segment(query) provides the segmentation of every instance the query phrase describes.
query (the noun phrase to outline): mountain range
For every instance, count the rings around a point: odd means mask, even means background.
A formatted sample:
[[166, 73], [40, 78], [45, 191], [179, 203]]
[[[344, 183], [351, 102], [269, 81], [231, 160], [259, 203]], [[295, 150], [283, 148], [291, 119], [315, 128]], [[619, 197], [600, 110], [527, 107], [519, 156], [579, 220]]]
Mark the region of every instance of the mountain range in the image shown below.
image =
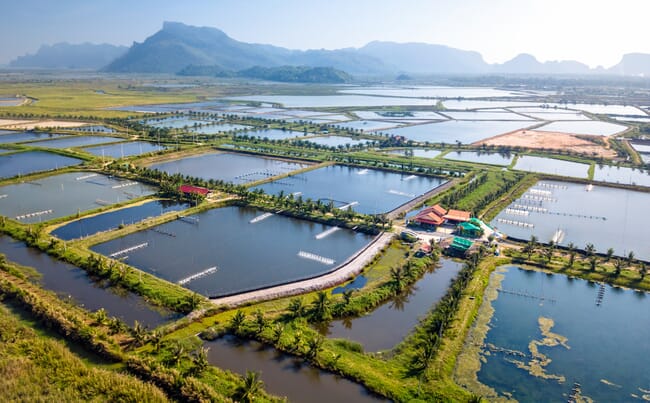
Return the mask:
[[265, 72], [264, 68], [308, 67], [330, 67], [338, 74], [342, 71], [358, 76], [409, 74], [534, 74], [546, 75], [561, 74], [565, 75], [580, 74], [650, 75], [650, 54], [633, 53], [624, 55], [618, 64], [608, 69], [600, 67], [593, 69], [577, 61], [567, 61], [539, 62], [533, 55], [521, 54], [502, 64], [488, 64], [479, 53], [440, 45], [420, 43], [371, 42], [360, 48], [347, 48], [332, 50], [293, 50], [277, 46], [237, 41], [217, 28], [189, 26], [178, 22], [165, 22], [160, 30], [140, 43], [135, 42], [130, 48], [86, 44], [80, 45], [59, 44], [51, 46], [43, 46], [36, 54], [23, 56], [11, 62], [10, 67], [71, 68], [100, 69], [107, 72], [132, 73], [166, 73], [175, 74], [181, 72], [185, 75], [195, 72], [225, 72], [232, 74], [254, 68], [256, 73]]

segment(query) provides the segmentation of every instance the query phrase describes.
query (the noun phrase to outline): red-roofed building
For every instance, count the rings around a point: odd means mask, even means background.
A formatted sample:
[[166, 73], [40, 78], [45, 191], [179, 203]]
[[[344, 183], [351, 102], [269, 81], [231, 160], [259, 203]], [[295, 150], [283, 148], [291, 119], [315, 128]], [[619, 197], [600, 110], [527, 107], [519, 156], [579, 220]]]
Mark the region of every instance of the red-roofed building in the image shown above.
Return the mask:
[[200, 195], [204, 197], [206, 197], [210, 192], [210, 190], [206, 188], [189, 185], [184, 184], [179, 187], [179, 191], [184, 194], [187, 195]]
[[471, 217], [471, 213], [467, 211], [457, 210], [451, 209], [442, 217], [448, 221], [457, 222], [455, 223], [465, 222], [469, 221]]
[[422, 210], [412, 219], [410, 221], [423, 226], [436, 226], [441, 225], [444, 221], [444, 215], [447, 213], [446, 210], [439, 205], [435, 205], [426, 208]]

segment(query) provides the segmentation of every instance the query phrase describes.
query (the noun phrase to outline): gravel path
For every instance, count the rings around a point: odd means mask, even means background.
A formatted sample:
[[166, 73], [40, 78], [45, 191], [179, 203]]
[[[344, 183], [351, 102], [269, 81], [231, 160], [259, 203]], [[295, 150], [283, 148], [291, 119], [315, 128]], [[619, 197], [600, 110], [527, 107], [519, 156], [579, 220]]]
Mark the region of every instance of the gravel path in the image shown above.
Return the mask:
[[233, 307], [252, 302], [257, 302], [275, 299], [302, 294], [332, 287], [342, 283], [359, 274], [364, 267], [372, 260], [374, 256], [387, 246], [395, 235], [394, 233], [382, 233], [375, 238], [369, 245], [359, 251], [342, 264], [333, 272], [314, 278], [268, 288], [209, 300], [216, 305], [224, 305], [229, 307]]

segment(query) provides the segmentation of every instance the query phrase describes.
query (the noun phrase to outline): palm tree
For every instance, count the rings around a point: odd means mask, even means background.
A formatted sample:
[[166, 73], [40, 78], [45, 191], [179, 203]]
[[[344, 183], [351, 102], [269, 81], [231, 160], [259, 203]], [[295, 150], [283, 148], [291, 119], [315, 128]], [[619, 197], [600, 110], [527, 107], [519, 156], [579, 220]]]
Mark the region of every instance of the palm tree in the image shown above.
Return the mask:
[[620, 258], [616, 258], [614, 261], [615, 275], [617, 277], [619, 276], [623, 267], [623, 262]]
[[587, 255], [587, 257], [593, 256], [595, 252], [595, 248], [593, 244], [591, 243], [587, 243], [585, 247], [585, 251]]
[[142, 345], [146, 339], [147, 336], [147, 332], [146, 327], [142, 326], [137, 320], [134, 320], [134, 325], [131, 331], [131, 334], [134, 339], [134, 343], [137, 347], [138, 346]]
[[207, 360], [207, 355], [209, 348], [199, 347], [199, 349], [194, 351], [192, 355], [192, 359], [193, 367], [192, 371], [197, 375], [201, 373], [207, 369], [209, 365], [208, 358]]
[[614, 249], [610, 247], [607, 251], [606, 254], [606, 261], [609, 262], [614, 254]]
[[318, 354], [322, 349], [322, 345], [324, 340], [322, 336], [320, 335], [319, 335], [315, 337], [308, 340], [307, 343], [308, 350], [306, 355], [308, 359], [312, 360], [316, 358]]
[[391, 273], [392, 284], [395, 289], [396, 293], [400, 293], [402, 290], [404, 286], [404, 276], [403, 269], [400, 267], [395, 268], [394, 266], [391, 270], [390, 275]]
[[327, 293], [323, 291], [318, 291], [316, 298], [312, 303], [313, 309], [313, 315], [317, 320], [322, 321], [329, 319], [330, 315], [330, 301]]
[[638, 268], [640, 276], [640, 280], [643, 281], [646, 274], [647, 274], [647, 270], [646, 265], [644, 262], [640, 262]]
[[298, 318], [303, 316], [305, 312], [305, 307], [302, 298], [296, 297], [291, 300], [289, 304], [288, 308], [294, 318]]
[[575, 260], [576, 253], [575, 248], [575, 246], [573, 242], [571, 242], [567, 245], [569, 252], [569, 256], [568, 267], [571, 268], [573, 267]]
[[285, 329], [283, 325], [277, 322], [273, 328], [273, 342], [278, 343], [281, 338], [283, 334]]
[[264, 316], [263, 312], [259, 309], [257, 309], [254, 315], [255, 315], [256, 334], [258, 334], [262, 333], [264, 329], [267, 325], [268, 324], [266, 319]]
[[240, 310], [239, 309], [231, 319], [230, 322], [230, 330], [236, 334], [239, 334], [245, 321], [245, 314]]
[[590, 256], [589, 259], [590, 270], [595, 272], [597, 264], [598, 260], [596, 256]]
[[351, 301], [351, 299], [354, 293], [355, 289], [348, 289], [344, 291], [342, 295], [345, 303], [345, 305], [349, 305]]
[[178, 364], [184, 357], [186, 353], [184, 347], [181, 343], [177, 341], [172, 348], [170, 360], [173, 365], [178, 365]]
[[252, 403], [255, 397], [263, 387], [263, 383], [260, 379], [260, 375], [259, 372], [247, 371], [243, 381], [243, 384], [238, 387], [235, 396], [236, 400], [247, 403]]
[[153, 345], [154, 349], [155, 352], [158, 353], [162, 344], [162, 333], [157, 330], [153, 330], [148, 336], [148, 341]]
[[628, 266], [631, 266], [633, 263], [635, 255], [633, 251], [628, 252], [627, 261]]

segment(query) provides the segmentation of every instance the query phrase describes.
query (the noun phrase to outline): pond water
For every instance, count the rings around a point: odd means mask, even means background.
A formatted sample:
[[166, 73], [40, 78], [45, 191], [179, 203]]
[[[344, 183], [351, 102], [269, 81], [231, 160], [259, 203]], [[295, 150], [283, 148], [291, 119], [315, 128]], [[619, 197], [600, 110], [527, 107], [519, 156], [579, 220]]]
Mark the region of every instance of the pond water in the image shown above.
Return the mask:
[[241, 136], [256, 137], [258, 138], [272, 140], [281, 140], [299, 137], [305, 136], [303, 132], [291, 131], [292, 130], [270, 129], [266, 129], [264, 130], [260, 130], [243, 132], [239, 132], [234, 135]]
[[251, 155], [230, 153], [210, 153], [151, 165], [150, 169], [156, 169], [172, 175], [179, 174], [202, 178], [207, 180], [211, 179], [237, 183], [245, 183], [255, 181], [301, 169], [309, 166], [311, 164]]
[[413, 286], [406, 290], [402, 294], [383, 304], [365, 316], [332, 321], [319, 331], [329, 338], [342, 338], [352, 340], [363, 344], [365, 352], [373, 352], [391, 349], [406, 337], [418, 323], [419, 319], [425, 316], [446, 293], [451, 282], [462, 268], [462, 264], [446, 259], [442, 259], [438, 268], [431, 272], [426, 274]]
[[0, 134], [0, 143], [18, 143], [37, 140], [57, 139], [58, 138], [64, 137], [63, 135], [47, 133], [35, 132], [5, 132]]
[[44, 288], [54, 292], [64, 299], [71, 299], [88, 310], [93, 311], [104, 308], [110, 316], [117, 317], [132, 326], [135, 320], [151, 328], [155, 327], [173, 319], [180, 317], [180, 315], [165, 309], [149, 305], [142, 297], [124, 290], [119, 290], [92, 280], [85, 271], [77, 267], [57, 260], [44, 253], [32, 248], [28, 248], [23, 242], [16, 241], [7, 236], [1, 235], [0, 240], [0, 252], [6, 255], [7, 259], [18, 264], [36, 269], [42, 276], [36, 281]]
[[138, 245], [146, 243], [146, 247], [129, 252], [125, 262], [170, 281], [177, 282], [212, 268], [206, 275], [187, 281], [184, 286], [210, 297], [237, 293], [317, 276], [329, 272], [371, 241], [372, 236], [343, 229], [315, 237], [333, 227], [278, 215], [267, 215], [264, 211], [245, 207], [223, 207], [157, 226], [152, 230], [139, 232], [92, 247], [95, 251], [107, 255]]
[[539, 105], [535, 102], [513, 101], [494, 101], [472, 100], [446, 100], [442, 102], [446, 109], [457, 110], [486, 109], [513, 107], [535, 107]]
[[63, 240], [68, 240], [86, 237], [104, 231], [115, 229], [122, 225], [126, 225], [136, 223], [148, 218], [158, 216], [171, 211], [179, 211], [188, 208], [189, 204], [165, 200], [156, 200], [132, 207], [128, 207], [85, 218], [71, 222], [54, 230], [51, 234]]
[[631, 145], [636, 151], [641, 152], [650, 153], [650, 142], [646, 141], [642, 141], [644, 142], [632, 142], [630, 143]]
[[488, 153], [471, 151], [452, 151], [444, 156], [445, 159], [461, 161], [487, 164], [504, 166], [508, 166], [512, 161], [514, 155], [510, 154]]
[[30, 146], [59, 149], [78, 147], [123, 141], [125, 140], [121, 138], [102, 136], [69, 136], [69, 137], [45, 141], [41, 141], [29, 143]]
[[408, 157], [411, 152], [413, 157], [426, 158], [435, 158], [443, 152], [439, 150], [429, 149], [419, 149], [416, 148], [412, 149], [406, 149], [392, 150], [387, 153], [397, 155]]
[[[483, 362], [478, 373], [478, 380], [501, 394], [511, 393], [513, 398], [522, 401], [566, 402], [575, 383], [580, 383], [582, 396], [601, 402], [638, 401], [642, 395], [648, 396], [650, 381], [647, 358], [650, 353], [650, 342], [646, 333], [650, 326], [650, 295], [564, 276], [526, 270], [508, 265], [505, 273], [492, 273], [505, 276], [500, 285], [502, 290], [528, 293], [535, 296], [551, 298], [555, 301], [528, 298], [506, 292], [499, 292], [497, 299], [492, 302], [494, 310], [485, 342], [499, 348], [523, 352], [524, 357], [510, 356], [496, 350], [482, 353]], [[532, 358], [530, 347], [534, 343], [540, 353], [552, 360], [544, 369], [547, 374], [566, 377], [564, 382], [530, 375], [527, 370], [518, 368], [512, 360], [528, 365]], [[551, 319], [551, 334], [542, 334], [540, 318]], [[566, 336], [566, 347], [561, 344], [548, 346], [541, 343], [545, 337], [557, 341]], [[602, 289], [603, 297], [600, 306], [596, 302]]]
[[616, 105], [581, 104], [549, 104], [550, 107], [566, 108], [571, 109], [584, 111], [595, 114], [622, 115], [632, 115], [630, 116], [638, 115], [645, 116], [644, 112], [637, 108], [632, 106]]
[[443, 121], [445, 122], [418, 125], [388, 130], [386, 132], [392, 135], [399, 136], [403, 136], [408, 140], [412, 140], [418, 142], [443, 143], [451, 143], [460, 142], [464, 144], [470, 144], [486, 138], [524, 128], [530, 126], [533, 122], [491, 121]]
[[121, 158], [164, 150], [165, 146], [158, 145], [153, 143], [142, 141], [133, 141], [135, 142], [130, 142], [97, 146], [85, 148], [84, 150], [94, 155], [115, 158]]
[[398, 127], [402, 124], [382, 121], [377, 121], [361, 120], [359, 121], [354, 121], [342, 123], [338, 123], [335, 125], [343, 128], [355, 130], [359, 130], [365, 132], [369, 132], [388, 129]]
[[84, 126], [76, 128], [71, 129], [71, 130], [83, 132], [87, 132], [106, 133], [112, 133], [116, 132], [116, 130], [112, 128], [101, 125], [93, 125], [91, 126]]
[[345, 402], [371, 402], [384, 400], [369, 393], [365, 387], [335, 375], [310, 366], [302, 360], [280, 352], [255, 341], [244, 341], [231, 336], [226, 336], [216, 340], [204, 342], [204, 347], [209, 348], [208, 357], [210, 364], [244, 375], [247, 370], [258, 371], [264, 384], [265, 390], [279, 396], [286, 396], [290, 402], [318, 403]]
[[366, 144], [370, 141], [363, 139], [355, 139], [350, 137], [340, 136], [326, 136], [324, 137], [318, 137], [303, 139], [303, 141], [307, 141], [316, 144], [329, 147], [335, 147], [344, 146], [348, 144], [352, 146], [362, 144]]
[[518, 159], [513, 169], [531, 172], [543, 173], [560, 176], [583, 178], [587, 178], [588, 174], [589, 165], [585, 164], [550, 158], [523, 155], [518, 157]]
[[[538, 113], [520, 112], [537, 119], [547, 121], [590, 121], [591, 119], [580, 112], [570, 111], [564, 112], [546, 112]], [[519, 111], [519, 108], [514, 110]]]
[[276, 104], [281, 104], [285, 107], [290, 108], [307, 108], [311, 107], [315, 108], [332, 107], [354, 107], [358, 106], [362, 107], [395, 106], [404, 106], [411, 105], [415, 106], [426, 105], [435, 105], [438, 100], [432, 99], [404, 98], [382, 97], [358, 95], [327, 95], [323, 96], [309, 95], [254, 95], [250, 96], [231, 97], [230, 100], [243, 100], [259, 102], [266, 102]]
[[348, 283], [334, 288], [331, 292], [332, 295], [341, 294], [349, 290], [357, 290], [361, 289], [365, 286], [367, 282], [367, 278], [363, 275], [359, 275]]
[[[582, 184], [554, 181], [545, 181], [537, 184], [508, 207], [499, 213], [491, 223], [509, 236], [527, 241], [533, 234], [542, 242], [547, 242], [556, 236], [557, 232], [561, 231], [559, 245], [566, 245], [571, 242], [582, 249], [588, 243], [592, 243], [598, 251], [604, 253], [611, 247], [617, 256], [625, 256], [632, 250], [639, 259], [650, 259], [650, 245], [647, 241], [646, 230], [650, 224], [650, 217], [645, 213], [650, 202], [650, 193], [598, 186], [588, 187]], [[532, 228], [510, 223], [503, 220], [533, 224]]]
[[620, 167], [605, 165], [596, 165], [594, 173], [594, 180], [599, 181], [612, 183], [629, 184], [647, 187], [650, 187], [650, 173], [646, 170], [635, 169], [627, 167]]
[[0, 194], [7, 196], [0, 198], [0, 214], [13, 218], [18, 217], [19, 222], [28, 223], [46, 221], [55, 218], [62, 217], [143, 196], [152, 194], [157, 190], [153, 186], [90, 172], [72, 172], [38, 179], [0, 187]]
[[569, 133], [591, 135], [609, 136], [625, 130], [628, 127], [611, 123], [599, 121], [563, 121], [559, 122], [552, 122], [538, 128], [535, 130], [543, 131]]
[[456, 98], [460, 97], [467, 98], [505, 97], [527, 96], [528, 94], [516, 91], [512, 91], [481, 87], [456, 87], [434, 86], [414, 86], [412, 87], [362, 87], [340, 90], [339, 93], [368, 95], [400, 97], [417, 97], [440, 98]]
[[447, 120], [447, 118], [435, 112], [427, 111], [375, 111], [354, 111], [354, 114], [363, 119], [385, 120], [390, 119], [391, 121], [428, 120]]
[[613, 119], [618, 121], [627, 122], [629, 122], [650, 123], [650, 117], [626, 117], [614, 116]]
[[312, 170], [258, 186], [267, 193], [276, 194], [282, 192], [287, 195], [293, 193], [300, 192], [303, 199], [309, 198], [327, 203], [332, 199], [337, 207], [341, 207], [354, 203], [352, 207], [355, 211], [367, 214], [378, 214], [388, 212], [413, 199], [447, 182], [441, 178], [407, 174], [338, 165], [334, 165]]
[[490, 110], [486, 111], [459, 111], [441, 112], [452, 119], [461, 120], [481, 120], [490, 121], [494, 120], [499, 121], [529, 121], [533, 119], [519, 114], [505, 111], [497, 111]]
[[82, 161], [78, 159], [51, 153], [36, 151], [30, 151], [26, 152], [0, 156], [0, 178], [7, 178], [19, 175], [25, 175], [36, 172], [52, 170], [80, 164]]

